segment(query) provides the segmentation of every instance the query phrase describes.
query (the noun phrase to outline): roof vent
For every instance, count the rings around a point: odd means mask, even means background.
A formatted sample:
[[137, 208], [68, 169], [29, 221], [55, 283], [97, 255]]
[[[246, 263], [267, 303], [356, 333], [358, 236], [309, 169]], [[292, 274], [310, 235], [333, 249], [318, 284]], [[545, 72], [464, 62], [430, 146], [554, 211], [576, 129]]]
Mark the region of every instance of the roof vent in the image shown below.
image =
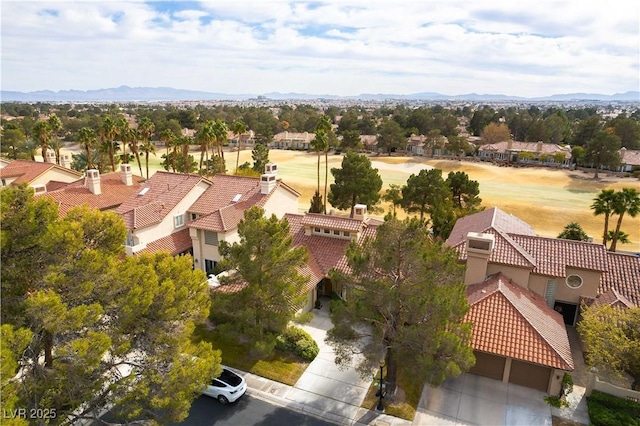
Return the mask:
[[237, 203], [240, 199], [242, 196], [242, 194], [237, 194], [233, 197], [232, 201], [233, 203]]
[[148, 192], [150, 188], [148, 187], [146, 187], [142, 189], [138, 194], [139, 196], [143, 196], [144, 195]]

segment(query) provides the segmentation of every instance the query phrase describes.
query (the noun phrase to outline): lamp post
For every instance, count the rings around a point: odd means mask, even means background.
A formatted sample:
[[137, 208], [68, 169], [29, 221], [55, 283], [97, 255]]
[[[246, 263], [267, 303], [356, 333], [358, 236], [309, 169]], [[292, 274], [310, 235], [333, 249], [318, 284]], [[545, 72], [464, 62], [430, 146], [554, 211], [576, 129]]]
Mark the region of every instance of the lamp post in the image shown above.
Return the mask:
[[376, 409], [379, 411], [384, 411], [384, 406], [382, 400], [384, 398], [383, 391], [383, 368], [385, 363], [385, 359], [381, 359], [380, 362], [380, 375], [379, 386], [379, 390], [376, 396], [379, 396], [379, 400]]

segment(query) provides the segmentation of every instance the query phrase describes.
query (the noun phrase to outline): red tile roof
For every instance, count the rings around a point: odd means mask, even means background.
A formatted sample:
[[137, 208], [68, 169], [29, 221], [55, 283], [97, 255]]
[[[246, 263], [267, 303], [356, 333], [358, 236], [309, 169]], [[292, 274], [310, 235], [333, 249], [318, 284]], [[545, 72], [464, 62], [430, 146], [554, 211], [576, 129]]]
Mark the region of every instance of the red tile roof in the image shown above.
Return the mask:
[[[484, 233], [495, 235], [495, 241], [494, 249], [488, 260], [492, 263], [501, 264], [510, 266], [514, 266], [532, 269], [536, 266], [536, 260], [520, 246], [514, 242], [510, 236], [494, 229], [489, 229]], [[467, 254], [466, 239], [453, 246], [458, 251], [460, 260], [467, 259]]]
[[0, 169], [0, 178], [16, 178], [12, 183], [16, 185], [23, 183], [30, 183], [43, 174], [52, 169], [54, 169], [67, 174], [71, 177], [80, 178], [82, 173], [50, 163], [19, 160], [13, 160], [4, 167]]
[[[189, 227], [217, 232], [223, 232], [237, 228], [238, 223], [243, 219], [244, 211], [253, 206], [263, 207], [277, 188], [283, 188], [299, 197], [300, 193], [278, 180], [274, 189], [268, 194], [261, 194], [259, 178], [219, 174], [212, 178], [213, 185], [189, 208], [189, 212], [204, 215], [189, 223]], [[232, 200], [239, 195], [235, 202]]]
[[191, 249], [192, 243], [188, 228], [180, 231], [176, 232], [147, 244], [147, 247], [140, 252], [155, 253], [161, 251], [168, 251], [173, 255], [177, 255]]
[[302, 220], [302, 225], [307, 226], [322, 228], [335, 229], [353, 232], [356, 232], [360, 230], [362, 226], [362, 220], [354, 219], [346, 217], [311, 213], [307, 213]]
[[569, 342], [562, 316], [546, 305], [544, 298], [516, 284], [502, 274], [498, 273], [490, 276], [482, 282], [467, 287], [467, 297], [471, 308], [463, 320], [473, 323], [472, 347], [477, 350], [538, 364], [569, 371], [574, 369]]
[[149, 188], [147, 192], [142, 195], [138, 193], [130, 197], [115, 211], [123, 217], [127, 229], [139, 229], [160, 222], [198, 183], [203, 182], [212, 183], [201, 176], [171, 173], [162, 171], [158, 171], [144, 184], [143, 188]]
[[587, 303], [589, 305], [593, 304], [598, 305], [609, 305], [614, 307], [625, 308], [631, 308], [635, 307], [634, 303], [622, 295], [615, 289], [611, 289], [599, 295], [594, 299], [583, 298]]
[[536, 234], [531, 226], [514, 215], [509, 214], [494, 206], [494, 208], [490, 209], [458, 219], [446, 243], [451, 246], [455, 246], [466, 239], [468, 232], [478, 232], [482, 233], [492, 229], [499, 231], [506, 234], [514, 234], [535, 236]]
[[598, 293], [603, 294], [611, 290], [614, 290], [637, 306], [640, 306], [640, 256], [613, 252], [607, 252], [608, 269], [601, 277]]
[[64, 184], [60, 189], [54, 190], [39, 194], [39, 196], [45, 196], [53, 199], [59, 206], [59, 215], [64, 216], [73, 207], [83, 204], [87, 204], [94, 209], [103, 210], [115, 209], [134, 194], [138, 193], [141, 189], [144, 178], [134, 175], [132, 177], [133, 185], [129, 186], [125, 185], [122, 181], [120, 172], [114, 172], [105, 174], [100, 176], [101, 194], [97, 195], [91, 193], [86, 185], [84, 178], [69, 184]]

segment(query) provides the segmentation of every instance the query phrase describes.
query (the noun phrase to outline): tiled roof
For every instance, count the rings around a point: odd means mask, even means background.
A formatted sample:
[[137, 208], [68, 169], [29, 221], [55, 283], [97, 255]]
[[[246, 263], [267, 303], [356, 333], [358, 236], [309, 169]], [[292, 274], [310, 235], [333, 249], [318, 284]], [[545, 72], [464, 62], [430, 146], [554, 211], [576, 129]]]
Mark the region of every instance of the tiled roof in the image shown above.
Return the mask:
[[355, 232], [359, 231], [362, 226], [362, 222], [361, 220], [344, 217], [329, 215], [311, 213], [307, 213], [302, 220], [302, 225], [305, 226], [333, 229]]
[[508, 151], [526, 151], [535, 153], [537, 152], [551, 154], [558, 152], [564, 152], [569, 158], [571, 154], [571, 150], [569, 148], [561, 146], [557, 144], [549, 143], [528, 142], [514, 141], [502, 141], [497, 143], [481, 145], [479, 149], [481, 151], [492, 151], [504, 153]]
[[43, 174], [52, 169], [55, 169], [77, 179], [81, 177], [82, 173], [50, 163], [19, 160], [13, 160], [4, 167], [0, 169], [0, 178], [16, 178], [12, 183], [16, 185], [23, 183], [30, 183]]
[[305, 141], [309, 142], [315, 138], [315, 133], [304, 132], [302, 133], [283, 131], [273, 136], [273, 141], [297, 140]]
[[537, 234], [530, 225], [513, 215], [509, 214], [498, 208], [494, 208], [486, 210], [458, 219], [446, 243], [451, 246], [455, 246], [466, 239], [468, 232], [477, 232], [482, 233], [492, 228], [507, 234], [511, 233], [523, 235], [529, 235], [533, 236]]
[[85, 184], [85, 178], [81, 179], [72, 183], [63, 185], [60, 189], [54, 190], [39, 194], [39, 196], [45, 196], [53, 199], [59, 206], [59, 215], [64, 216], [73, 207], [83, 204], [87, 204], [94, 209], [103, 210], [115, 209], [132, 195], [138, 193], [142, 187], [143, 178], [135, 175], [132, 175], [133, 185], [128, 186], [123, 183], [120, 172], [112, 172], [100, 176], [101, 195], [92, 194]]
[[607, 257], [608, 269], [601, 277], [598, 293], [603, 294], [613, 289], [637, 306], [640, 306], [640, 257], [636, 255], [625, 254], [612, 252], [607, 252]]
[[212, 178], [213, 185], [189, 208], [189, 212], [198, 214], [202, 216], [188, 224], [189, 227], [217, 232], [222, 232], [237, 228], [238, 223], [243, 219], [244, 211], [253, 206], [263, 207], [277, 188], [283, 188], [297, 196], [301, 194], [278, 179], [276, 186], [269, 194], [261, 194], [259, 178], [219, 174]]
[[608, 269], [607, 262], [607, 252], [604, 245], [571, 240], [510, 234], [509, 236], [537, 261], [533, 273], [542, 275], [560, 277], [566, 277], [566, 267], [596, 271], [605, 271]]
[[[307, 215], [291, 214], [286, 214], [285, 217], [288, 221], [290, 226], [290, 233], [293, 237], [293, 246], [305, 246], [309, 253], [310, 259], [316, 262], [325, 277], [332, 268], [346, 272], [348, 269], [347, 261], [345, 253], [350, 241], [349, 239], [336, 238], [329, 236], [313, 235], [305, 236], [304, 222]], [[364, 238], [375, 236], [377, 228], [383, 222], [370, 218], [361, 222], [362, 230], [360, 234], [359, 242], [362, 242]]]
[[147, 244], [147, 247], [140, 252], [155, 253], [161, 251], [168, 251], [173, 255], [177, 255], [184, 252], [192, 247], [192, 242], [188, 228], [180, 231], [176, 232]]
[[143, 188], [149, 188], [147, 192], [140, 196], [140, 191], [136, 194], [129, 197], [115, 212], [122, 216], [128, 229], [139, 229], [160, 222], [200, 181], [210, 182], [201, 176], [171, 173], [162, 171], [157, 171], [143, 186]]
[[[489, 229], [484, 233], [495, 235], [495, 241], [494, 249], [489, 258], [490, 263], [497, 263], [505, 265], [521, 267], [533, 269], [537, 263], [535, 259], [520, 246], [508, 235], [494, 229]], [[459, 257], [462, 261], [467, 258], [467, 253], [466, 240], [463, 240], [453, 247], [459, 252]]]
[[502, 274], [498, 273], [490, 276], [483, 282], [467, 286], [467, 297], [471, 308], [463, 320], [473, 324], [472, 347], [477, 350], [538, 364], [569, 371], [574, 369], [569, 342], [562, 316], [546, 305], [544, 298], [514, 283]]
[[635, 304], [614, 289], [611, 289], [599, 295], [594, 299], [585, 299], [589, 305], [593, 304], [598, 305], [609, 305], [614, 307], [627, 308], [633, 308]]
[[640, 165], [640, 150], [631, 150], [622, 148], [619, 152], [621, 159], [621, 164], [634, 165]]

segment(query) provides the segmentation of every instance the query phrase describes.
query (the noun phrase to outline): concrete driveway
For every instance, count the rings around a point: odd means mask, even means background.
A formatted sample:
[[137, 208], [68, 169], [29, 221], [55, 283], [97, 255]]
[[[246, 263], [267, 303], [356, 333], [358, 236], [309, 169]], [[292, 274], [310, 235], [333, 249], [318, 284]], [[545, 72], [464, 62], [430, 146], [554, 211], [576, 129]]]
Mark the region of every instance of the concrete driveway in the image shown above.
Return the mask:
[[533, 425], [552, 425], [551, 407], [544, 402], [543, 398], [546, 394], [540, 391], [471, 374], [464, 374], [457, 378], [446, 381], [443, 385], [438, 388], [424, 387], [413, 424], [418, 425]]
[[333, 349], [324, 342], [328, 330], [333, 326], [329, 317], [329, 299], [323, 299], [323, 309], [313, 309], [314, 319], [301, 327], [311, 335], [318, 344], [320, 350], [318, 356], [313, 360], [294, 386], [287, 399], [296, 401], [347, 419], [357, 418], [360, 406], [366, 395], [371, 379], [362, 380], [353, 367], [342, 371], [338, 369], [334, 362], [335, 355]]

